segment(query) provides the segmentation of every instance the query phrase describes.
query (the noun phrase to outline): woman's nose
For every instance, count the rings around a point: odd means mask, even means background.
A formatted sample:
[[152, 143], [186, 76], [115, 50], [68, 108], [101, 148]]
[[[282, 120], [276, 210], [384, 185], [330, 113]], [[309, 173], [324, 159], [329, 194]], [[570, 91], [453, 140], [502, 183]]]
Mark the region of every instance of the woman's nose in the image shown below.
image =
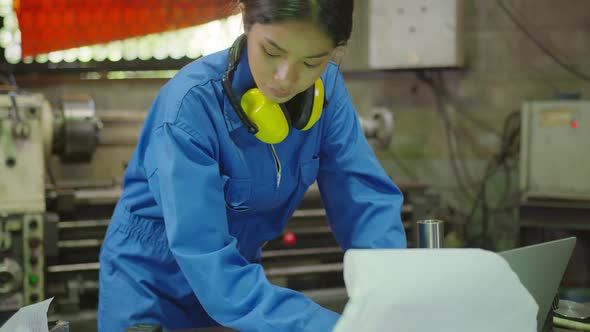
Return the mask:
[[296, 70], [294, 65], [289, 63], [288, 61], [283, 61], [285, 62], [280, 63], [278, 67], [276, 68], [274, 76], [274, 80], [282, 84], [284, 88], [288, 88], [294, 85], [298, 78], [298, 74]]

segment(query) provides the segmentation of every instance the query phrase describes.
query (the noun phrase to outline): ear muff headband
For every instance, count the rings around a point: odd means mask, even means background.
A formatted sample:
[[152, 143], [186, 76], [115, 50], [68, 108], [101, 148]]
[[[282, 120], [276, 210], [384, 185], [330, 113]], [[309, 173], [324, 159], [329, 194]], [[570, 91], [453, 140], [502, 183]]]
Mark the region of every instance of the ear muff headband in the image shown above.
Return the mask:
[[245, 34], [243, 34], [239, 37], [238, 37], [231, 47], [229, 51], [228, 67], [222, 78], [222, 85], [225, 92], [228, 97], [230, 103], [241, 121], [251, 134], [256, 134], [258, 131], [257, 126], [250, 120], [241, 107], [237, 97], [234, 92], [232, 87], [233, 75], [236, 69], [236, 66], [239, 60], [242, 48], [246, 40]]
[[[302, 117], [300, 117], [302, 123], [306, 124], [301, 128], [294, 125], [296, 128], [304, 131], [310, 129], [319, 119], [321, 115], [324, 105], [325, 94], [324, 87], [323, 83], [321, 79], [317, 79], [312, 89], [308, 90], [314, 94], [311, 98], [305, 98], [311, 102], [312, 106], [311, 104], [308, 108], [307, 104], [303, 109]], [[306, 116], [303, 116], [304, 112]]]

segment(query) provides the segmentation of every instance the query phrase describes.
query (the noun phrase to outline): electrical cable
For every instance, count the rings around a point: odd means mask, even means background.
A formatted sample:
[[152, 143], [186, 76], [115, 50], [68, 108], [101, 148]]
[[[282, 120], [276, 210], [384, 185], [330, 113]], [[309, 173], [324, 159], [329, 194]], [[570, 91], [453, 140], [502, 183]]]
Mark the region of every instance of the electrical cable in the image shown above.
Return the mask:
[[[457, 158], [457, 147], [455, 143], [458, 141], [456, 130], [452, 126], [451, 120], [445, 105], [445, 99], [453, 101], [453, 98], [448, 91], [440, 73], [438, 82], [426, 73], [418, 70], [416, 76], [431, 89], [435, 98], [436, 110], [442, 120], [447, 138], [451, 166], [461, 193], [469, 200], [473, 202], [471, 208], [466, 216], [468, 223], [472, 222], [479, 207], [481, 207], [481, 216], [482, 226], [480, 236], [480, 247], [487, 247], [489, 242], [488, 236], [490, 220], [495, 213], [509, 210], [506, 204], [509, 200], [510, 190], [512, 181], [509, 169], [513, 169], [514, 165], [510, 165], [510, 161], [516, 158], [519, 150], [520, 120], [520, 111], [511, 112], [506, 118], [501, 132], [494, 131], [501, 141], [500, 149], [489, 161], [482, 177], [477, 183], [478, 188], [473, 194], [468, 184], [475, 183], [469, 177], [465, 167]], [[489, 182], [501, 169], [504, 169], [506, 178], [504, 183], [506, 187], [498, 205], [493, 206], [488, 202], [491, 197], [487, 194]], [[510, 209], [517, 207], [510, 205]]]
[[[481, 182], [480, 188], [474, 200], [467, 219], [468, 223], [472, 222], [478, 207], [481, 205], [482, 213], [482, 228], [480, 236], [481, 243], [485, 243], [488, 240], [489, 220], [491, 216], [491, 211], [495, 213], [508, 210], [506, 207], [502, 208], [498, 206], [492, 208], [488, 202], [486, 197], [488, 183], [500, 168], [504, 167], [506, 174], [508, 186], [509, 184], [510, 171], [506, 168], [510, 159], [514, 159], [519, 147], [514, 148], [515, 142], [518, 142], [518, 138], [520, 134], [520, 121], [514, 128], [510, 128], [511, 124], [516, 120], [520, 120], [520, 112], [516, 111], [511, 113], [506, 117], [503, 128], [502, 145], [498, 154], [493, 158], [489, 162]], [[504, 205], [510, 192], [509, 188], [505, 188], [505, 197], [503, 197], [501, 205]], [[510, 205], [510, 209], [517, 207]]]
[[501, 137], [501, 132], [489, 125], [483, 121], [476, 118], [462, 108], [457, 100], [449, 91], [443, 77], [441, 72], [438, 72], [437, 77], [439, 81], [438, 84], [440, 88], [441, 93], [450, 101], [453, 108], [456, 112], [482, 129], [492, 133], [496, 136]]
[[14, 121], [18, 124], [22, 122], [22, 120], [20, 116], [20, 112], [17, 103], [16, 98], [18, 91], [18, 87], [16, 83], [16, 79], [12, 73], [9, 73], [8, 77], [9, 85], [15, 88], [15, 90], [13, 90], [9, 91], [9, 95], [11, 103], [11, 115]]
[[497, 4], [502, 10], [519, 29], [540, 49], [556, 63], [571, 74], [584, 81], [590, 82], [590, 76], [577, 70], [577, 69], [563, 61], [535, 37], [527, 28], [515, 15], [506, 5], [502, 0], [496, 0]]
[[[458, 155], [458, 148], [457, 144], [459, 141], [457, 129], [451, 124], [451, 117], [447, 109], [446, 105], [451, 104], [456, 111], [458, 110], [457, 104], [456, 104], [451, 96], [443, 79], [440, 70], [435, 73], [438, 81], [433, 78], [432, 81], [438, 92], [442, 101], [441, 107], [439, 110], [444, 116], [448, 125], [448, 128], [452, 134], [452, 138], [451, 142], [455, 150], [455, 160], [457, 164], [461, 169], [465, 177], [465, 182], [469, 184], [474, 182], [472, 177], [464, 163], [459, 160], [457, 160], [456, 155]], [[476, 144], [476, 141], [470, 133], [465, 131], [461, 134], [469, 139], [462, 141], [470, 144], [466, 144], [470, 148], [474, 155], [478, 155], [480, 151], [480, 147]], [[445, 103], [445, 99], [447, 99], [448, 103]]]
[[[469, 176], [466, 171], [466, 169], [458, 160], [456, 153], [456, 146], [453, 141], [454, 138], [456, 142], [456, 136], [452, 128], [449, 116], [444, 107], [443, 94], [433, 79], [427, 76], [424, 72], [419, 71], [415, 73], [419, 79], [429, 86], [435, 98], [436, 110], [439, 114], [443, 122], [444, 127], [447, 140], [447, 144], [449, 151], [449, 157], [452, 170], [458, 184], [461, 194], [466, 198], [470, 200], [474, 198], [466, 183], [472, 183]], [[469, 179], [464, 180], [463, 176]]]
[[[530, 61], [525, 61], [523, 69], [528, 70], [530, 74], [535, 74], [536, 76], [532, 79], [543, 84], [555, 95], [561, 91], [554, 83], [547, 73], [540, 68], [536, 66]], [[511, 40], [513, 37], [513, 35], [509, 33], [512, 32], [505, 29], [501, 29], [501, 34], [505, 43], [507, 47], [510, 47], [512, 52], [517, 53], [520, 52], [515, 49], [514, 45], [512, 45]]]

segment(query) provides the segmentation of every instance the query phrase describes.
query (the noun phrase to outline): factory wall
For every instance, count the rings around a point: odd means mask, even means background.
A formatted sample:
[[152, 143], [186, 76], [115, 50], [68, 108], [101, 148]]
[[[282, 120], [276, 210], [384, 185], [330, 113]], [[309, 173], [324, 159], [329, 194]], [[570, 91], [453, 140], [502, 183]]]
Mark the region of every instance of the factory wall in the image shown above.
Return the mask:
[[[465, 0], [462, 7], [463, 25], [461, 33], [465, 62], [463, 67], [433, 71], [429, 73], [443, 82], [449, 93], [443, 104], [450, 117], [450, 123], [457, 136], [457, 164], [466, 168], [461, 172], [468, 190], [476, 192], [488, 162], [499, 150], [503, 124], [509, 114], [520, 109], [525, 100], [552, 99], [558, 95], [577, 94], [586, 99], [590, 98], [590, 82], [582, 80], [565, 70], [537, 46], [512, 22], [495, 1]], [[354, 103], [361, 116], [378, 106], [388, 107], [395, 115], [395, 131], [389, 151], [376, 151], [385, 169], [397, 181], [418, 181], [427, 183], [441, 195], [442, 205], [451, 207], [439, 211], [443, 216], [456, 223], [467, 223], [467, 233], [479, 233], [482, 229], [477, 214], [469, 218], [472, 202], [460, 189], [450, 161], [445, 125], [436, 106], [436, 100], [430, 88], [419, 79], [413, 71], [380, 70], [376, 71], [345, 72], [345, 79]], [[511, 6], [519, 19], [532, 35], [563, 61], [583, 73], [590, 74], [590, 2], [585, 0], [503, 0]], [[92, 81], [48, 84], [29, 81], [24, 89], [44, 93], [54, 102], [62, 94], [89, 94], [94, 98], [98, 112], [110, 110], [125, 110], [146, 112], [164, 80]], [[514, 211], [509, 209], [493, 216], [489, 235], [498, 249], [513, 245], [518, 232]], [[502, 172], [509, 173], [508, 198], [515, 198], [516, 168], [498, 173], [491, 186], [489, 196], [503, 196], [507, 181]], [[125, 166], [117, 164], [107, 172], [117, 172]], [[70, 172], [64, 171], [56, 176], [67, 176]], [[343, 61], [355, 61], [345, 57]]]

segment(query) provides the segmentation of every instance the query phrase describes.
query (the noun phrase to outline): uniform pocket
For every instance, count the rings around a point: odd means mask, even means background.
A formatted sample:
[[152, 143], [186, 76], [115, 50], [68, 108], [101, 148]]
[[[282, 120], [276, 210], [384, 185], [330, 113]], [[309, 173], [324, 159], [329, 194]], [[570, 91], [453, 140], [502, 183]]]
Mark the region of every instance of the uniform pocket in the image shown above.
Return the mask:
[[300, 163], [300, 182], [308, 186], [314, 183], [317, 177], [318, 172], [319, 168], [319, 157], [313, 157], [313, 159], [305, 161]]
[[226, 175], [222, 175], [224, 195], [225, 200], [227, 208], [234, 211], [241, 212], [248, 211], [250, 208], [249, 203], [251, 195], [252, 189], [252, 181], [249, 179], [244, 179], [232, 178]]

